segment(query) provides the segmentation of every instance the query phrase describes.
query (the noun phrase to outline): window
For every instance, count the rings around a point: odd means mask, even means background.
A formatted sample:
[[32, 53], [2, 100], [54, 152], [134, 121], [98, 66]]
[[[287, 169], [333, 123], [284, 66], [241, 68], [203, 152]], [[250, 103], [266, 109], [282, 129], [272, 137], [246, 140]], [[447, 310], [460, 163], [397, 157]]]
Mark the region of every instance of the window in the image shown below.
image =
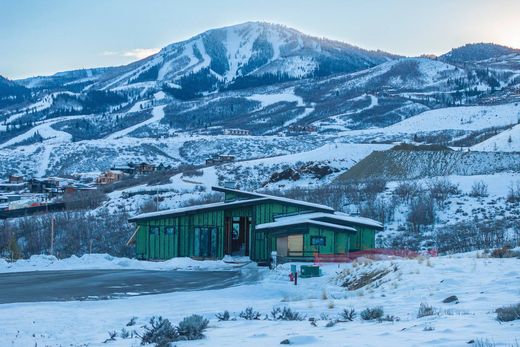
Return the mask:
[[149, 231], [150, 235], [155, 235], [155, 236], [159, 235], [159, 227], [150, 227]]
[[217, 228], [213, 227], [195, 227], [194, 232], [194, 241], [193, 245], [194, 247], [193, 252], [194, 256], [201, 257], [215, 257], [217, 253]]
[[311, 245], [316, 246], [325, 246], [326, 244], [326, 237], [322, 236], [311, 236]]
[[233, 217], [232, 232], [232, 240], [239, 240], [240, 238], [240, 217]]
[[165, 235], [174, 235], [175, 233], [175, 228], [173, 227], [165, 227], [164, 231]]

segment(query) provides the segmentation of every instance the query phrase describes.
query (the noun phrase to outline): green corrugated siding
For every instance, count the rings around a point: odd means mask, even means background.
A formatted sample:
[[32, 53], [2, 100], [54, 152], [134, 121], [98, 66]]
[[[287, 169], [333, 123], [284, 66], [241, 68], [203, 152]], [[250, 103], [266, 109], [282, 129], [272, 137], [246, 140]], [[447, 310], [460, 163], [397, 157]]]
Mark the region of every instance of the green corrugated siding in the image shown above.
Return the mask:
[[[322, 254], [334, 254], [335, 250], [335, 232], [329, 229], [313, 226], [310, 226], [308, 235], [304, 235], [304, 251], [306, 255], [311, 255], [315, 252]], [[314, 236], [318, 236], [325, 237], [326, 242], [324, 246], [317, 246], [311, 245], [311, 238]]]
[[[194, 233], [196, 227], [217, 227], [217, 258], [222, 258], [224, 254], [224, 245], [225, 239], [224, 216], [233, 217], [251, 217], [252, 222], [250, 239], [251, 245], [250, 257], [257, 261], [268, 261], [271, 251], [276, 250], [276, 238], [263, 233], [255, 232], [255, 225], [274, 221], [275, 216], [307, 212], [312, 212], [308, 209], [279, 202], [262, 202], [253, 206], [203, 212], [172, 218], [164, 218], [137, 223], [140, 227], [136, 237], [136, 257], [147, 259], [166, 259], [182, 256], [194, 256]], [[375, 231], [366, 227], [354, 226], [358, 231], [353, 236], [323, 228], [309, 227], [309, 233], [304, 236], [304, 251], [312, 253], [315, 249], [321, 253], [331, 254], [336, 253], [344, 253], [348, 246], [350, 251], [354, 250], [374, 248], [375, 242]], [[311, 246], [310, 241], [313, 235], [326, 237], [326, 245], [317, 247]], [[159, 236], [150, 234], [150, 227], [159, 227]], [[167, 227], [175, 227], [174, 235], [166, 235]], [[226, 193], [226, 199], [238, 197], [230, 193]]]

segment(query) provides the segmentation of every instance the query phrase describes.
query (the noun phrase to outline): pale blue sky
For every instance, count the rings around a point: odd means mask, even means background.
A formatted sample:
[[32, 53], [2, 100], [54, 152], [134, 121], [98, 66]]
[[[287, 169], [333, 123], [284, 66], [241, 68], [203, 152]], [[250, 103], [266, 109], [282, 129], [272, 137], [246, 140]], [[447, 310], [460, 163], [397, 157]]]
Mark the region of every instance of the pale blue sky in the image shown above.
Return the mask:
[[71, 69], [126, 64], [149, 52], [174, 42], [182, 40], [209, 29], [249, 21], [263, 21], [284, 24], [309, 34], [339, 40], [370, 49], [382, 49], [396, 54], [415, 55], [426, 53], [441, 54], [456, 46], [471, 42], [493, 42], [520, 48], [520, 0], [314, 0], [201, 0], [197, 1], [145, 0], [0, 0], [0, 74], [10, 78], [20, 78], [37, 75], [44, 75]]

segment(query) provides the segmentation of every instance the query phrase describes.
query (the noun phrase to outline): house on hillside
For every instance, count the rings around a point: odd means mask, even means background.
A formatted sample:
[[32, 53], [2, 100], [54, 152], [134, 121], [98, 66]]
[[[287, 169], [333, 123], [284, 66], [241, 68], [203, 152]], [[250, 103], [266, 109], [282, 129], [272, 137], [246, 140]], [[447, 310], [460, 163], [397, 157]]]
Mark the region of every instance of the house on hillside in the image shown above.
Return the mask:
[[109, 184], [114, 183], [123, 179], [124, 175], [125, 174], [121, 171], [115, 170], [110, 170], [103, 173], [99, 176], [96, 179], [96, 184], [99, 185], [105, 185]]
[[125, 174], [132, 176], [135, 174], [136, 170], [133, 166], [125, 165], [116, 165], [110, 168], [111, 171], [120, 171], [124, 173]]
[[7, 193], [20, 192], [26, 189], [27, 186], [25, 182], [20, 182], [22, 183], [0, 183], [0, 193]]
[[58, 180], [54, 178], [33, 178], [29, 180], [28, 185], [29, 191], [32, 193], [48, 193], [52, 191], [54, 191], [58, 189], [60, 184]]
[[10, 175], [8, 179], [8, 183], [15, 184], [20, 184], [24, 182], [24, 177], [19, 175]]
[[324, 254], [344, 254], [353, 251], [375, 248], [375, 233], [383, 228], [382, 224], [370, 219], [350, 216], [333, 210], [328, 206], [291, 199], [221, 187], [212, 187], [214, 191], [224, 193], [224, 201], [215, 203], [142, 214], [129, 219], [138, 226], [128, 243], [135, 244], [136, 256], [140, 259], [169, 259], [175, 257], [188, 257], [218, 259], [228, 255], [245, 255], [260, 263], [268, 262], [272, 251], [276, 251], [281, 260], [311, 261], [315, 253]]
[[150, 164], [145, 162], [142, 162], [138, 164], [128, 164], [135, 169], [135, 173], [137, 174], [144, 175], [149, 174], [155, 171], [156, 171], [156, 167], [154, 164]]
[[235, 161], [235, 156], [231, 155], [214, 155], [214, 156], [208, 159], [206, 159], [206, 165], [214, 165], [233, 162]]
[[246, 129], [224, 129], [224, 135], [230, 135], [241, 136], [245, 136], [250, 135], [250, 131]]

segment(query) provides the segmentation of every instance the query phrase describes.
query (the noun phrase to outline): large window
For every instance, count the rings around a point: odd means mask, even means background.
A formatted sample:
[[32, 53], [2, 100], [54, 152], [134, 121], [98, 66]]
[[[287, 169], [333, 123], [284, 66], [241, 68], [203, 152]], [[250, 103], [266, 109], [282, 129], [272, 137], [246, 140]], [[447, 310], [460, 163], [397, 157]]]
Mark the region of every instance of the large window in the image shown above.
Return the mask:
[[149, 231], [150, 233], [150, 235], [158, 236], [159, 234], [159, 227], [150, 227]]
[[193, 254], [197, 257], [217, 257], [217, 227], [195, 227], [194, 232]]
[[167, 227], [165, 227], [164, 231], [165, 235], [174, 235], [175, 233], [175, 228], [171, 226]]
[[325, 246], [326, 244], [326, 237], [322, 236], [311, 236], [311, 245], [316, 246]]

